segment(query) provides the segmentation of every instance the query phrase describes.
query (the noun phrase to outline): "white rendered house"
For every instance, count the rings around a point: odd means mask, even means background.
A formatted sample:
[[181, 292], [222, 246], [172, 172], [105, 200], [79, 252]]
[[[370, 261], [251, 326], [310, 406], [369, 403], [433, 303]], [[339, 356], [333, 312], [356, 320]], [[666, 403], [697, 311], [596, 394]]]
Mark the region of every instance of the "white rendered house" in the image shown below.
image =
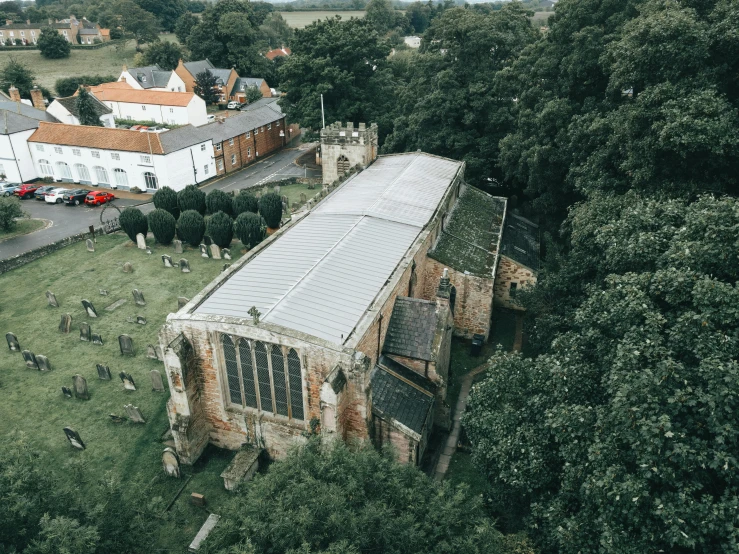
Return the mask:
[[132, 88], [140, 90], [169, 91], [172, 92], [182, 92], [186, 91], [185, 82], [173, 71], [167, 71], [163, 70], [157, 65], [137, 68], [128, 68], [124, 66], [118, 81], [124, 81], [129, 84]]
[[90, 92], [101, 102], [111, 110], [114, 117], [118, 119], [137, 121], [150, 121], [167, 124], [200, 126], [207, 123], [207, 112], [204, 100], [191, 92], [172, 92], [123, 88], [91, 87]]
[[22, 183], [38, 178], [39, 176], [28, 147], [27, 141], [37, 129], [40, 121], [56, 121], [47, 111], [40, 110], [19, 102], [5, 101], [0, 100], [0, 176], [4, 175], [6, 181], [14, 183]]
[[[76, 95], [71, 97], [57, 98], [48, 105], [47, 112], [54, 116], [60, 122], [75, 125], [80, 125], [79, 114], [76, 104], [77, 99]], [[97, 114], [104, 127], [115, 127], [114, 115], [112, 110], [94, 96], [90, 94]]]

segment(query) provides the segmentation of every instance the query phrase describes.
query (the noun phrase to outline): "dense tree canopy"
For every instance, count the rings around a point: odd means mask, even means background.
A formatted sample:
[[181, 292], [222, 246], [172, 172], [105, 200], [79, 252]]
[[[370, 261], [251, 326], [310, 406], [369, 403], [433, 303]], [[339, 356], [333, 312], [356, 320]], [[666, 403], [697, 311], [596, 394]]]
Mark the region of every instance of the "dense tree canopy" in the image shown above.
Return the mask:
[[0, 72], [0, 87], [6, 94], [11, 86], [15, 86], [18, 90], [22, 98], [30, 99], [30, 90], [35, 86], [35, 75], [32, 70], [16, 58], [11, 56]]
[[144, 50], [143, 57], [143, 63], [148, 66], [155, 64], [165, 70], [172, 70], [176, 68], [180, 59], [185, 59], [184, 53], [182, 47], [174, 42], [164, 41], [156, 41], [151, 44]]
[[136, 3], [143, 9], [153, 14], [157, 18], [162, 29], [168, 32], [174, 32], [178, 18], [185, 13], [187, 9], [187, 3], [183, 0], [136, 0]]
[[217, 79], [208, 68], [204, 72], [198, 73], [195, 77], [194, 93], [202, 98], [208, 105], [216, 103], [220, 97], [216, 87], [217, 85]]
[[91, 94], [83, 87], [79, 87], [78, 94], [75, 103], [79, 115], [78, 117], [80, 125], [97, 126], [103, 126], [95, 106], [96, 103]]
[[55, 29], [51, 27], [46, 27], [42, 29], [38, 39], [38, 44], [39, 50], [42, 56], [49, 59], [59, 59], [69, 57], [71, 50], [71, 43]]

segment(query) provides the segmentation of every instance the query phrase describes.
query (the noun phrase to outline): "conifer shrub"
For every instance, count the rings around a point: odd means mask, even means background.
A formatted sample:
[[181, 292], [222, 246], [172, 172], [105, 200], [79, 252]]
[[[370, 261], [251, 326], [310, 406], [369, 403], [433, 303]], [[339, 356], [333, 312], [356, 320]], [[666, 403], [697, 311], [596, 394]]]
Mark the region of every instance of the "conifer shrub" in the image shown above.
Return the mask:
[[175, 235], [176, 229], [176, 222], [175, 218], [171, 213], [164, 209], [156, 209], [148, 214], [148, 224], [157, 242], [164, 245], [170, 244]]
[[237, 217], [233, 225], [235, 235], [247, 249], [251, 249], [260, 243], [265, 238], [266, 225], [262, 217], [255, 213], [251, 212], [244, 212]]
[[229, 216], [233, 215], [232, 200], [230, 195], [219, 189], [216, 189], [207, 194], [206, 199], [206, 208], [208, 214], [214, 214], [220, 211]]
[[165, 186], [156, 191], [153, 197], [153, 201], [155, 208], [165, 210], [171, 214], [175, 219], [179, 216], [180, 210], [178, 204], [178, 197], [176, 192], [172, 188]]
[[193, 246], [198, 246], [202, 241], [205, 231], [205, 222], [203, 217], [197, 210], [187, 210], [182, 212], [177, 222], [177, 234], [180, 240], [184, 241]]
[[206, 196], [204, 192], [199, 189], [196, 185], [189, 185], [177, 193], [178, 205], [181, 213], [190, 210], [194, 210], [203, 215], [205, 214], [206, 208], [205, 200]]
[[259, 213], [261, 214], [269, 228], [274, 229], [280, 228], [279, 227], [282, 215], [282, 199], [278, 194], [272, 193], [267, 193], [259, 199]]
[[245, 212], [249, 212], [258, 213], [258, 201], [255, 196], [246, 191], [241, 191], [238, 195], [233, 198], [232, 205], [234, 218]]
[[130, 239], [135, 242], [136, 240], [136, 235], [140, 233], [146, 236], [148, 232], [148, 224], [147, 219], [139, 209], [134, 207], [131, 207], [124, 209], [119, 218], [119, 220], [121, 227]]
[[207, 233], [215, 244], [222, 248], [228, 247], [232, 241], [234, 232], [233, 227], [233, 221], [231, 217], [222, 211], [218, 211], [209, 218], [207, 224]]

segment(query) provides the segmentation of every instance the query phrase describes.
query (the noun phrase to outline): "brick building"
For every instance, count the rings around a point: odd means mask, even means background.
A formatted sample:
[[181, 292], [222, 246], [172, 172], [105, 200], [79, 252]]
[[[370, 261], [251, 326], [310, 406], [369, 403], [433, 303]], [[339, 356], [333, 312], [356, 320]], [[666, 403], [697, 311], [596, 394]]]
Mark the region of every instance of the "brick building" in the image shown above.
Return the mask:
[[109, 30], [103, 29], [96, 23], [91, 22], [83, 18], [78, 20], [73, 14], [67, 18], [55, 21], [51, 20], [45, 23], [31, 23], [29, 19], [24, 23], [15, 23], [11, 20], [6, 20], [4, 25], [0, 26], [0, 46], [11, 45], [22, 45], [37, 44], [42, 28], [49, 27], [56, 29], [69, 43], [89, 45], [110, 40]]
[[246, 99], [246, 92], [249, 87], [255, 87], [261, 92], [263, 97], [272, 97], [272, 91], [264, 79], [260, 78], [240, 77], [234, 69], [216, 68], [207, 58], [203, 60], [186, 62], [180, 60], [174, 71], [184, 82], [185, 90], [193, 93], [197, 75], [207, 70], [211, 72], [216, 79], [220, 102], [237, 101], [244, 103]]

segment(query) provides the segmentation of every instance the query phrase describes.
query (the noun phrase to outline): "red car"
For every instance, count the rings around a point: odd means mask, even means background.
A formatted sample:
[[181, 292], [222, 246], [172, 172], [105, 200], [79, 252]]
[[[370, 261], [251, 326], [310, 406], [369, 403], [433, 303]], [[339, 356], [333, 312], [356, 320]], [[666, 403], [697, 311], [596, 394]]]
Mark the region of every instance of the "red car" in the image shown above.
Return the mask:
[[91, 191], [85, 198], [85, 204], [95, 206], [109, 202], [115, 199], [115, 197], [112, 193], [101, 191]]
[[42, 182], [31, 184], [24, 184], [13, 192], [15, 195], [22, 199], [26, 199], [34, 197], [34, 193], [35, 193], [37, 189], [44, 185], [45, 184]]

